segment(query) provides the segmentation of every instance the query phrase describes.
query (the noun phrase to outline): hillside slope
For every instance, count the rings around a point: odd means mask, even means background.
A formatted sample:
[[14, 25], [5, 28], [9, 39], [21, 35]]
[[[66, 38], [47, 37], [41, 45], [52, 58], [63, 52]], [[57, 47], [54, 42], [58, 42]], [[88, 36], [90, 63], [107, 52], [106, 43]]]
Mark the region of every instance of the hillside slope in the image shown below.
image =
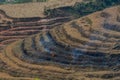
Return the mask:
[[71, 19], [68, 17], [57, 17], [53, 18], [45, 17], [47, 18], [35, 17], [31, 17], [25, 18], [27, 17], [21, 18], [16, 18], [8, 16], [4, 11], [0, 10], [0, 50], [4, 48], [7, 45], [18, 40], [18, 39], [22, 39], [33, 34], [36, 34], [42, 31], [46, 31], [56, 26], [64, 23], [69, 21]]
[[65, 6], [70, 6], [75, 4], [75, 2], [82, 2], [82, 0], [50, 0], [46, 2], [37, 2], [33, 3], [35, 2], [31, 3], [27, 3], [19, 4], [14, 4], [0, 5], [0, 9], [5, 11], [9, 16], [16, 17], [42, 17], [46, 16], [42, 13], [44, 13], [44, 8], [46, 7], [51, 8], [55, 8]]
[[56, 27], [52, 29], [47, 31], [43, 31], [40, 33], [18, 41], [11, 44], [6, 47], [0, 55], [1, 63], [4, 67], [2, 71], [14, 77], [28, 77], [32, 78], [39, 77], [42, 79], [49, 80], [119, 80], [120, 72], [120, 58], [119, 60], [120, 54], [120, 9], [119, 5], [114, 7], [108, 8], [102, 11], [97, 12], [87, 16], [72, 21]]

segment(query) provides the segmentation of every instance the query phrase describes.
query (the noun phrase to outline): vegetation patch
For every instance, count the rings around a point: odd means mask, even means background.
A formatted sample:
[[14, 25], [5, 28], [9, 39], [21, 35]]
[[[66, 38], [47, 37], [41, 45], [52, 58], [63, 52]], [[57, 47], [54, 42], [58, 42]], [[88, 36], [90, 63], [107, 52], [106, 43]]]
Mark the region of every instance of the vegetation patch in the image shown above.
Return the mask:
[[73, 5], [75, 6], [69, 6], [63, 7], [52, 9], [45, 9], [44, 14], [48, 16], [65, 15], [72, 16], [76, 18], [78, 18], [89, 14], [94, 12], [99, 11], [112, 6], [119, 5], [120, 4], [120, 0], [101, 0], [103, 1], [99, 0], [88, 0], [90, 1], [85, 2], [87, 1], [83, 2], [77, 2]]
[[90, 18], [86, 17], [85, 20], [88, 24], [92, 25], [93, 22], [92, 21]]
[[45, 2], [49, 0], [0, 0], [0, 4], [9, 4], [10, 3], [11, 4], [22, 3], [35, 2]]

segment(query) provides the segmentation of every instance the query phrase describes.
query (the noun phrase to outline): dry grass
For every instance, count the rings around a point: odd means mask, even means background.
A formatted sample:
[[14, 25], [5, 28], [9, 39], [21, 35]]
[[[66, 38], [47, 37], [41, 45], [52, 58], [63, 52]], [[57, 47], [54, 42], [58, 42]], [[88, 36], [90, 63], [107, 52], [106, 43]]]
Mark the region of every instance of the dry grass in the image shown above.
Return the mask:
[[[118, 24], [120, 25], [116, 20], [118, 12], [118, 6], [110, 8], [109, 8], [102, 11], [97, 12], [81, 18], [70, 22], [63, 25], [63, 30], [59, 30], [60, 28], [58, 29], [60, 32], [57, 32], [57, 30], [53, 30], [54, 33], [51, 34], [55, 35], [58, 41], [58, 42], [65, 43], [69, 45], [74, 45], [80, 47], [80, 46], [84, 48], [84, 51], [89, 51], [94, 52], [96, 51], [106, 53], [119, 54], [120, 51], [118, 50], [112, 49], [112, 50], [110, 49], [114, 47], [114, 46], [117, 41], [118, 39], [119, 41], [120, 33], [120, 32], [114, 30], [104, 29], [103, 24], [105, 24], [105, 20], [107, 20], [108, 23], [114, 24]], [[109, 14], [109, 19], [106, 19], [106, 17], [101, 17], [101, 13], [104, 12], [105, 12]], [[74, 22], [80, 27], [76, 28], [75, 27], [77, 26], [71, 26], [71, 23]], [[89, 17], [89, 20], [86, 21], [86, 17], [88, 19]], [[78, 42], [78, 44], [75, 43]], [[59, 35], [61, 36], [58, 36]], [[99, 36], [101, 37], [98, 37]]]
[[45, 6], [51, 8], [60, 7], [64, 6], [73, 5], [74, 3], [78, 1], [79, 2], [83, 1], [81, 0], [51, 0], [47, 2], [44, 2], [40, 3], [42, 2], [32, 3], [17, 4], [12, 4], [4, 5], [0, 5], [0, 9], [4, 10], [9, 16], [16, 17], [33, 17], [37, 16], [44, 17], [43, 13], [44, 11]]
[[[71, 45], [72, 47], [81, 46], [83, 47], [78, 49], [84, 50], [82, 48], [86, 49], [85, 50], [90, 52], [94, 51], [99, 51], [107, 53], [108, 53], [110, 49], [112, 52], [112, 54], [119, 54], [120, 50], [116, 50], [116, 51], [111, 49], [113, 43], [116, 43], [116, 39], [117, 40], [120, 38], [115, 38], [116, 35], [119, 36], [120, 36], [120, 32], [112, 31], [104, 29], [102, 25], [104, 22], [105, 18], [104, 18], [100, 16], [101, 12], [97, 12], [87, 16], [92, 22], [92, 26], [90, 23], [91, 26], [86, 26], [86, 22], [84, 22], [83, 18], [85, 18], [85, 17], [73, 21], [77, 23], [77, 25], [82, 26], [83, 32], [87, 34], [86, 32], [90, 32], [90, 34], [88, 37], [82, 36], [80, 35], [82, 35], [80, 31], [78, 31], [78, 29], [73, 26], [71, 26], [72, 21], [63, 25], [61, 26], [63, 27], [57, 27], [51, 30], [51, 33], [54, 38], [57, 38], [54, 40], [58, 40], [55, 42], [59, 42], [65, 45]], [[0, 59], [6, 63], [9, 67], [8, 71], [9, 70], [11, 69], [15, 71], [19, 71], [20, 71], [26, 74], [33, 73], [31, 74], [36, 74], [40, 73], [43, 76], [48, 77], [53, 76], [58, 77], [56, 76], [63, 77], [69, 77], [80, 80], [114, 80], [120, 77], [120, 71], [115, 72], [115, 71], [102, 70], [102, 68], [99, 69], [99, 71], [97, 71], [91, 66], [88, 68], [83, 68], [87, 70], [84, 71], [83, 69], [75, 70], [68, 70], [57, 66], [47, 65], [39, 65], [25, 62], [25, 61], [20, 59], [20, 58], [15, 56], [14, 53], [20, 54], [18, 55], [20, 56], [25, 53], [23, 52], [21, 46], [23, 42], [23, 40], [12, 43], [5, 48], [4, 53], [0, 54]], [[116, 18], [117, 8], [115, 7], [112, 8], [107, 9], [103, 10], [108, 13], [111, 13], [109, 14], [113, 16], [109, 18], [111, 19], [109, 20], [108, 18], [108, 22], [114, 21], [111, 23], [116, 23]], [[36, 48], [37, 47], [43, 46], [45, 44], [39, 45], [38, 44], [40, 39], [39, 35], [42, 34], [42, 36], [44, 36], [43, 33], [39, 33], [41, 34], [35, 35], [35, 44], [37, 44]], [[103, 36], [108, 39], [103, 41], [99, 39], [95, 40], [91, 40], [91, 37], [93, 37], [93, 34], [96, 36], [99, 35], [103, 37]], [[26, 44], [27, 44], [26, 48], [31, 49], [32, 39], [28, 38], [26, 38]], [[103, 35], [104, 32], [109, 35], [107, 35]], [[72, 73], [67, 75], [63, 75], [67, 73]], [[94, 33], [94, 32], [95, 31], [97, 31], [100, 33]], [[76, 39], [77, 39], [79, 44], [77, 44]], [[106, 48], [103, 46], [107, 46], [107, 51]], [[71, 44], [75, 45], [77, 46], [72, 46]], [[112, 45], [111, 46], [106, 45], [108, 44]], [[94, 49], [90, 47], [94, 47], [96, 49]], [[112, 37], [109, 37], [107, 36], [110, 35]], [[90, 45], [88, 44], [93, 44], [95, 45]], [[39, 3], [35, 3], [36, 4], [41, 4]], [[26, 5], [24, 4], [19, 4], [22, 5]], [[29, 4], [33, 4], [33, 3], [29, 3]], [[94, 30], [94, 31], [92, 33], [92, 30]], [[102, 44], [102, 48], [100, 47]], [[60, 73], [60, 75], [58, 74], [57, 73]], [[112, 12], [113, 10], [114, 12], [114, 13]], [[21, 74], [19, 72], [17, 73]], [[1, 72], [0, 74], [2, 75]], [[113, 36], [114, 34], [115, 36]], [[54, 73], [55, 71], [56, 73]], [[8, 74], [7, 76], [9, 76]], [[83, 43], [84, 42], [86, 43]], [[86, 45], [83, 45], [84, 44]], [[112, 65], [112, 62], [111, 63]]]

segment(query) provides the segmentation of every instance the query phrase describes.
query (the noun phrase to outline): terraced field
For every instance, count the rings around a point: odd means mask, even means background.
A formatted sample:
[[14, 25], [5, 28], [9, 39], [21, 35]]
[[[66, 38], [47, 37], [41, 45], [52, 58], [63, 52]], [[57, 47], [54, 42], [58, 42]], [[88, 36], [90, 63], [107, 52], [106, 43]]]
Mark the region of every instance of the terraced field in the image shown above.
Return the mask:
[[[39, 78], [45, 80], [120, 80], [120, 45], [120, 10], [119, 6], [115, 6], [115, 7], [105, 9], [105, 10], [93, 13], [93, 14], [68, 22], [70, 20], [69, 17], [58, 17], [50, 19], [48, 18], [41, 18], [37, 17], [27, 18], [15, 18], [9, 17], [3, 12], [5, 11], [1, 11], [0, 18], [1, 18], [0, 25], [1, 23], [0, 30], [0, 46], [1, 50], [0, 57], [0, 70], [2, 75], [7, 75], [6, 79], [13, 79], [17, 80], [21, 79], [26, 80], [34, 80], [35, 78]], [[67, 22], [68, 23], [62, 24], [65, 22]]]
[[[0, 71], [1, 73], [0, 73], [0, 80], [1, 78], [4, 79], [4, 78], [8, 80], [8, 79], [12, 79], [13, 80], [13, 79], [16, 80], [16, 79], [18, 80], [21, 79], [22, 80], [23, 79], [23, 80], [31, 80], [32, 79], [32, 80], [38, 77], [33, 75], [33, 74], [30, 74], [31, 76], [33, 76], [33, 78], [29, 78], [29, 77], [23, 77], [22, 75], [25, 75], [26, 74], [18, 73], [21, 72], [21, 69], [22, 69], [21, 67], [18, 66], [17, 67], [15, 66], [17, 64], [12, 62], [12, 63], [10, 62], [10, 64], [14, 64], [14, 65], [11, 65], [11, 68], [9, 64], [6, 64], [7, 61], [9, 63], [9, 59], [6, 59], [7, 57], [2, 54], [3, 53], [2, 51], [6, 46], [12, 43], [12, 42], [15, 42], [15, 41], [21, 40], [28, 37], [29, 36], [33, 35], [33, 34], [36, 34], [44, 31], [48, 31], [50, 29], [66, 22], [65, 22], [70, 21], [70, 18], [69, 17], [61, 17], [60, 16], [55, 18], [48, 18], [46, 17], [46, 18], [40, 18], [40, 17], [29, 17], [29, 18], [13, 18], [13, 17], [9, 17], [3, 10], [0, 10], [0, 63], [1, 65], [0, 65]], [[18, 78], [15, 78], [15, 76], [14, 75], [16, 74], [16, 72], [14, 73], [14, 70], [19, 72], [17, 72], [18, 74], [17, 75], [20, 75], [21, 74], [21, 77]], [[37, 68], [36, 68], [35, 73], [36, 71], [38, 72], [40, 72], [40, 71], [37, 71]], [[12, 66], [15, 66], [16, 68], [15, 69]], [[46, 68], [49, 68], [49, 66], [47, 66]], [[26, 70], [27, 66], [26, 67], [24, 70]], [[30, 72], [31, 70], [27, 69]], [[40, 66], [40, 68], [44, 66]], [[5, 59], [5, 62], [4, 62], [4, 59]], [[5, 70], [5, 68], [8, 68]], [[29, 68], [32, 69], [32, 68]], [[6, 60], [8, 60], [6, 61]], [[18, 70], [18, 69], [20, 69]], [[38, 67], [39, 68], [39, 67]], [[3, 69], [4, 68], [4, 69]], [[5, 70], [5, 71], [4, 70]], [[33, 71], [34, 72], [34, 71]], [[27, 73], [26, 73], [27, 74]], [[29, 75], [29, 74], [28, 74]], [[17, 77], [17, 76], [16, 76]], [[13, 78], [14, 77], [14, 78]]]
[[15, 18], [7, 16], [4, 11], [1, 10], [0, 13], [0, 48], [4, 47], [6, 45], [19, 39], [22, 39], [28, 36], [29, 35], [35, 34], [40, 32], [42, 31], [46, 31], [54, 27], [55, 26], [59, 25], [65, 22], [70, 20], [69, 17], [58, 17], [49, 19], [49, 18], [32, 17], [30, 18]]

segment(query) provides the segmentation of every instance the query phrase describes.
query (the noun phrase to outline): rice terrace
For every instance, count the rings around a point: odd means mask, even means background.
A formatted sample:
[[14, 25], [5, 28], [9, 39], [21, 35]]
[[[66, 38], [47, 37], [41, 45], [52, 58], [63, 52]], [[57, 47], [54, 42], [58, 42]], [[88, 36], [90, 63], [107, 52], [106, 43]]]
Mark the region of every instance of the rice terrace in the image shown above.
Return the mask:
[[120, 0], [0, 0], [0, 80], [120, 80]]

